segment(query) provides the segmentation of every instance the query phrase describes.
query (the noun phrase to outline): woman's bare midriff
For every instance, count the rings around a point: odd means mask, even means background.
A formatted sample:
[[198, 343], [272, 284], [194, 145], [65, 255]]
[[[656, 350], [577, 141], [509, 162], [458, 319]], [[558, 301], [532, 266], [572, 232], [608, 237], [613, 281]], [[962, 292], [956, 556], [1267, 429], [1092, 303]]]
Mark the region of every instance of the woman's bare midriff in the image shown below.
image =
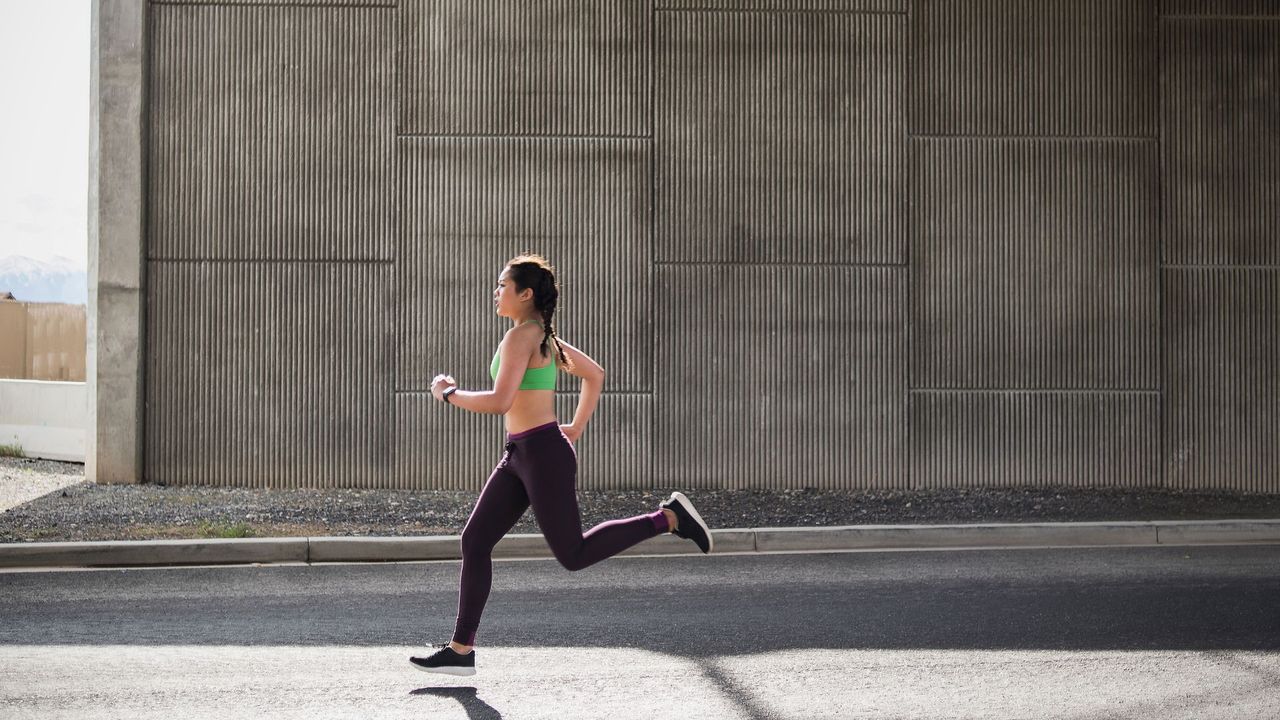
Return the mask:
[[517, 433], [557, 420], [554, 411], [553, 404], [554, 390], [517, 390], [516, 395], [511, 407], [505, 415], [505, 428], [508, 433]]
[[[554, 411], [554, 390], [517, 390], [512, 405], [504, 417], [505, 432], [515, 434], [557, 420]], [[544, 358], [536, 351], [530, 359], [530, 368], [545, 367], [548, 362], [555, 362], [555, 358]]]

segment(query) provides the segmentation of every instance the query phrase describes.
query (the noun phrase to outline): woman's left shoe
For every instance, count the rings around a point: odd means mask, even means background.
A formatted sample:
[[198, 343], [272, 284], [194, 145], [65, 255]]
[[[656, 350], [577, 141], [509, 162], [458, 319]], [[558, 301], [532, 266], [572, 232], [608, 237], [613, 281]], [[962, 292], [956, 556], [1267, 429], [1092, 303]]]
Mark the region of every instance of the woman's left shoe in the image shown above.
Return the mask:
[[428, 657], [410, 656], [410, 662], [421, 671], [461, 676], [470, 676], [476, 674], [474, 648], [466, 654], [459, 654], [450, 647], [448, 643], [432, 646], [439, 649]]
[[709, 528], [698, 513], [686, 496], [679, 492], [673, 492], [669, 499], [660, 504], [662, 508], [671, 510], [677, 516], [677, 527], [673, 532], [676, 536], [692, 540], [704, 554], [711, 552], [713, 545], [713, 538]]

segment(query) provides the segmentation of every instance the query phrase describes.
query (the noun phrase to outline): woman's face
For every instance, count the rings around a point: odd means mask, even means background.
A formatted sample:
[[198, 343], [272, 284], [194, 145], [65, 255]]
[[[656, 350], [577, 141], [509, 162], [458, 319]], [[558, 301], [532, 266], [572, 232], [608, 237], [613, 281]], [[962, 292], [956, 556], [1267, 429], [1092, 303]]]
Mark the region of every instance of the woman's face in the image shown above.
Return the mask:
[[[504, 268], [499, 276], [493, 295], [496, 315], [513, 318], [520, 317], [522, 305], [527, 304], [528, 300], [522, 300], [514, 282], [510, 277], [509, 268]], [[526, 290], [525, 294], [531, 296], [531, 292]]]

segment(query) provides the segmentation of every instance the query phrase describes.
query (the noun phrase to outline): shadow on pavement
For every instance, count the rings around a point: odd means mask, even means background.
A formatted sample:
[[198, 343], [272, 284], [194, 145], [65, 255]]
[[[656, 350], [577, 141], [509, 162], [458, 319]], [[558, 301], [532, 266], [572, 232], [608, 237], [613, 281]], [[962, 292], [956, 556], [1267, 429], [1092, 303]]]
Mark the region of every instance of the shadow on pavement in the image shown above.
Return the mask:
[[467, 714], [468, 720], [501, 720], [502, 716], [498, 711], [477, 697], [477, 688], [472, 686], [455, 687], [450, 685], [441, 687], [425, 687], [411, 691], [410, 695], [429, 695], [455, 699], [460, 703]]

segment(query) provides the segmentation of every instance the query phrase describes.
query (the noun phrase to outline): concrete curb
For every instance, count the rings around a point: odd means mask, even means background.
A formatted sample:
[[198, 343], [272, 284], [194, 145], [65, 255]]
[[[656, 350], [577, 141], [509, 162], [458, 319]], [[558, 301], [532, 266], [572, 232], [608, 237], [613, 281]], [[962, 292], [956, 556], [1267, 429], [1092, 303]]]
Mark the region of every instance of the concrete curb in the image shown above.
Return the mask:
[[[725, 529], [714, 530], [715, 553], [821, 552], [825, 551], [1070, 546], [1250, 544], [1280, 544], [1280, 519], [1240, 520], [958, 524], [950, 525], [882, 525]], [[407, 537], [322, 537], [29, 543], [0, 543], [0, 568], [147, 566], [271, 563], [371, 562], [460, 559], [460, 537], [452, 535]], [[549, 558], [553, 556], [540, 534], [514, 534], [504, 537], [493, 551], [494, 558]], [[622, 555], [687, 554], [700, 555], [687, 541], [664, 534], [624, 551]]]
[[306, 561], [308, 537], [294, 538], [272, 538], [75, 542], [21, 543], [0, 544], [0, 567], [79, 567], [299, 562]]

